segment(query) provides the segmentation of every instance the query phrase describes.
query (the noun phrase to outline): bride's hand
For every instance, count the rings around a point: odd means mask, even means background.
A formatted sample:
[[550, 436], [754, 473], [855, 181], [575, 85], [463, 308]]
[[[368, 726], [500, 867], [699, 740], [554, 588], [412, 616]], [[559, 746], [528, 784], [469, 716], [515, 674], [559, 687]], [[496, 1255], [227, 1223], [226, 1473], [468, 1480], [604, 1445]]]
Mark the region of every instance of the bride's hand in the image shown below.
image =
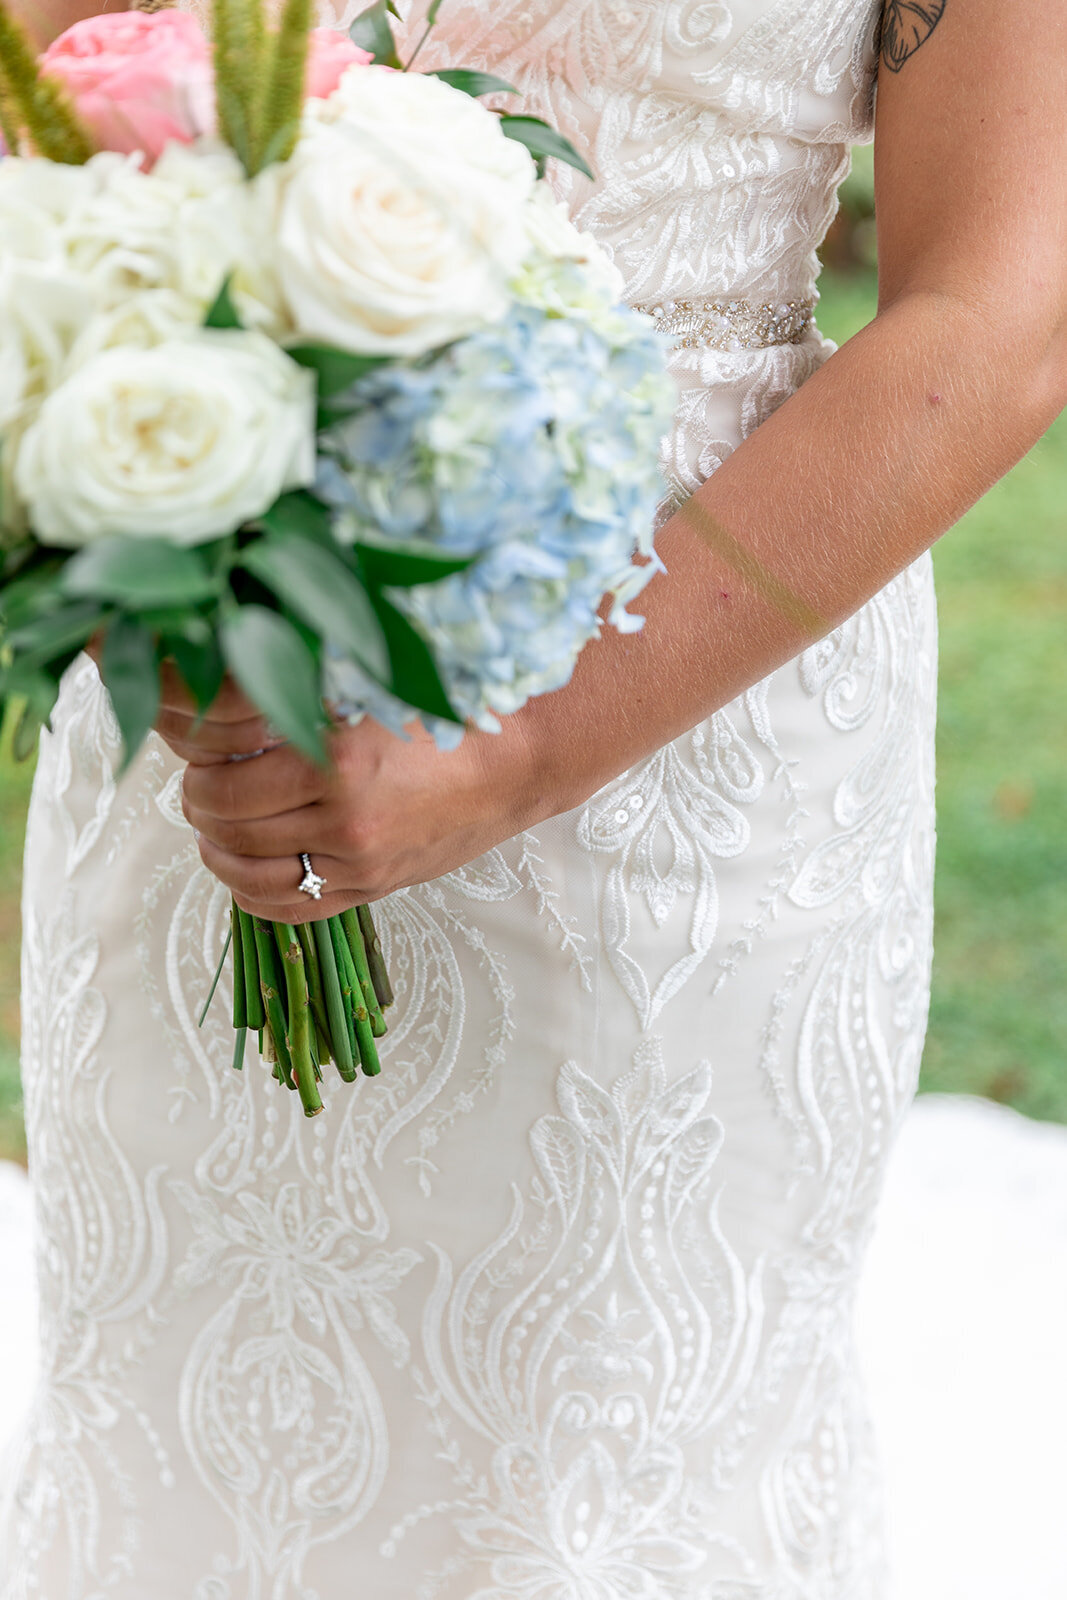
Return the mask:
[[[183, 781], [183, 811], [198, 835], [202, 862], [232, 891], [240, 907], [258, 916], [293, 923], [319, 918], [453, 870], [558, 808], [544, 796], [525, 736], [512, 718], [500, 735], [469, 731], [456, 751], [442, 752], [416, 723], [408, 740], [397, 738], [370, 720], [329, 732], [330, 768], [317, 768], [292, 747], [273, 738], [262, 718], [235, 685], [227, 684], [199, 728], [185, 690], [173, 674], [165, 672], [163, 704], [156, 728], [187, 766]], [[311, 901], [296, 889], [304, 872], [298, 858], [303, 850], [327, 884], [320, 901]]]

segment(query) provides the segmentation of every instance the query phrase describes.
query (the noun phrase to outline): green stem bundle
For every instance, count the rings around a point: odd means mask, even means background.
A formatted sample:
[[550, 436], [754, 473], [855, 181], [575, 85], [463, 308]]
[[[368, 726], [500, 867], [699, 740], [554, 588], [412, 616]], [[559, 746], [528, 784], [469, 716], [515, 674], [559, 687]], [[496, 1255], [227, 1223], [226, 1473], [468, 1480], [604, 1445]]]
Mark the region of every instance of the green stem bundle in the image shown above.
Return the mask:
[[[374, 1076], [381, 1070], [375, 1040], [387, 1031], [382, 1008], [393, 1000], [370, 910], [364, 906], [318, 922], [296, 926], [270, 922], [246, 913], [232, 904], [229, 939], [232, 950], [233, 984], [233, 1025], [238, 1034], [233, 1063], [239, 1070], [243, 1064], [246, 1030], [259, 1033], [259, 1050], [280, 1083], [298, 1093], [306, 1116], [315, 1116], [324, 1108], [318, 1085], [322, 1080], [321, 1068], [332, 1059], [342, 1080], [353, 1082], [359, 1071]], [[200, 1017], [203, 1023], [211, 994]]]

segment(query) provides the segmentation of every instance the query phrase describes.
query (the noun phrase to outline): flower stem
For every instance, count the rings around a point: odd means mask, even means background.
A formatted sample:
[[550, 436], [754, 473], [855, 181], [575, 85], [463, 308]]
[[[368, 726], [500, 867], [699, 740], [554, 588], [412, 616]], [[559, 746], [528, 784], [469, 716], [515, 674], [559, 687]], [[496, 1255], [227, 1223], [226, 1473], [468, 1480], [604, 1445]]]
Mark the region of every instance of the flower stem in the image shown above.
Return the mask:
[[208, 994], [198, 1018], [198, 1027], [202, 1027], [212, 1000], [216, 991], [232, 938], [232, 917], [231, 920], [231, 927], [227, 934]]
[[245, 963], [242, 945], [243, 932], [238, 907], [231, 901], [230, 933], [233, 950], [233, 1026], [240, 1034], [248, 1025], [245, 978]]
[[281, 1000], [281, 989], [272, 923], [255, 916], [253, 922], [256, 950], [259, 958], [260, 990], [266, 1015], [266, 1024], [282, 1079], [289, 1088], [297, 1088], [292, 1071], [292, 1061], [286, 1040], [286, 1019]]
[[360, 1054], [355, 1025], [356, 1008], [361, 1004], [361, 993], [343, 932], [339, 927], [339, 919], [334, 918], [331, 923], [331, 938], [337, 963], [349, 1042], [353, 1063], [360, 1059]]
[[366, 970], [366, 959], [357, 922], [350, 910], [340, 916], [337, 935], [352, 966], [359, 992], [352, 1010], [361, 1065], [364, 1075], [376, 1075], [380, 1070], [380, 1063], [374, 1041], [375, 1036], [367, 998], [368, 989], [373, 1001], [373, 993], [368, 976], [364, 984], [363, 975]]
[[372, 1033], [375, 1038], [383, 1036], [387, 1030], [370, 974], [368, 957], [358, 919], [352, 911], [342, 915], [342, 923], [360, 987], [368, 1013]]
[[261, 979], [255, 930], [252, 917], [238, 908], [238, 917], [241, 929], [241, 950], [244, 969], [244, 981], [246, 1016], [246, 1025], [250, 1028], [261, 1030], [266, 1026], [266, 1017], [261, 990]]
[[310, 1028], [311, 1015], [302, 947], [293, 926], [276, 922], [274, 931], [284, 970], [287, 996], [288, 1026], [287, 1043], [301, 1101], [306, 1116], [315, 1116], [324, 1109], [316, 1084], [316, 1065], [313, 1061]]
[[309, 992], [309, 996], [313, 1017], [320, 1040], [319, 1056], [321, 1063], [329, 1060], [332, 1053], [328, 1048], [324, 1055], [320, 1041], [329, 1042], [330, 1031], [317, 948], [310, 924], [297, 925], [296, 930], [303, 952]]
[[332, 941], [329, 921], [316, 921], [312, 925], [317, 950], [327, 1009], [332, 1054], [338, 1071], [344, 1081], [352, 1081], [356, 1073], [349, 1042], [348, 1028], [343, 1005], [337, 963]]
[[370, 973], [379, 1005], [383, 1010], [394, 1003], [394, 997], [376, 929], [369, 905], [362, 905], [357, 908], [357, 917], [363, 937]]

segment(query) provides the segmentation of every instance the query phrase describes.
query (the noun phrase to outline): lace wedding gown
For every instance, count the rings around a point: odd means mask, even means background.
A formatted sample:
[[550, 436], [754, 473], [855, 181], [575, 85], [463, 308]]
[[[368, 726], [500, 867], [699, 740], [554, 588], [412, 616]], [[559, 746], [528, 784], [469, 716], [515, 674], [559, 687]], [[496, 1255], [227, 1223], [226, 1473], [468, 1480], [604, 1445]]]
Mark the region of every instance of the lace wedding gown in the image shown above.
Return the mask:
[[[915, 1083], [928, 1000], [935, 627], [929, 560], [921, 560], [821, 643], [591, 799], [443, 879], [389, 897], [380, 916], [398, 998], [380, 1078], [332, 1088], [327, 1114], [311, 1122], [255, 1061], [232, 1073], [224, 1004], [195, 1022], [223, 937], [228, 895], [203, 869], [178, 803], [179, 766], [156, 739], [116, 784], [117, 732], [90, 662], [71, 668], [37, 774], [27, 845], [24, 964], [25, 1084], [42, 1300], [42, 1377], [10, 1469], [0, 1564], [3, 1600], [474, 1600], [866, 1600], [883, 1595], [880, 1500], [852, 1347], [853, 1300], [893, 1135]], [[589, 153], [598, 182], [554, 172], [578, 220], [612, 247], [634, 304], [697, 303], [674, 365], [681, 403], [664, 459], [676, 500], [693, 488], [831, 353], [804, 311], [849, 143], [869, 136], [878, 0], [449, 0], [421, 65], [458, 61], [496, 70]]]

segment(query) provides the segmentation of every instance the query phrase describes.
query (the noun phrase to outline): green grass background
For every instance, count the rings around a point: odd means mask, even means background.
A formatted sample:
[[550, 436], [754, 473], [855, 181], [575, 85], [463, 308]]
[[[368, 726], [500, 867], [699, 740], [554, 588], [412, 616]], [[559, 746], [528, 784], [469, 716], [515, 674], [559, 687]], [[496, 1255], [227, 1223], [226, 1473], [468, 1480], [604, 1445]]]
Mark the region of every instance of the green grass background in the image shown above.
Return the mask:
[[[1029, 455], [935, 549], [941, 637], [935, 962], [932, 1014], [923, 1071], [923, 1088], [972, 1092], [1004, 1101], [1035, 1117], [1067, 1122], [1067, 682], [1067, 413]], [[0, 1158], [24, 1156], [17, 1060], [18, 906], [20, 852], [30, 773], [0, 748]], [[841, 343], [874, 315], [873, 273], [824, 274], [819, 322], [828, 335]]]

